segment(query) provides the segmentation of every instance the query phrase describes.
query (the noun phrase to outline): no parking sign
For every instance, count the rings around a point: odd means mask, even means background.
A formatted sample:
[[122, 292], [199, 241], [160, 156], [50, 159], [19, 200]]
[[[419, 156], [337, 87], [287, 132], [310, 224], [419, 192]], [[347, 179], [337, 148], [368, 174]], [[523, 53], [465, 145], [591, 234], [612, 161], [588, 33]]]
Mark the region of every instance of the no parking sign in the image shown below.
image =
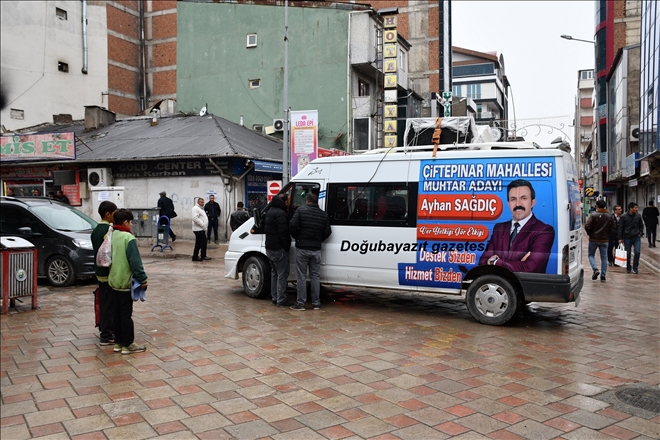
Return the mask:
[[274, 196], [276, 196], [280, 191], [282, 187], [282, 181], [280, 180], [275, 180], [271, 181], [267, 181], [267, 201], [270, 202]]

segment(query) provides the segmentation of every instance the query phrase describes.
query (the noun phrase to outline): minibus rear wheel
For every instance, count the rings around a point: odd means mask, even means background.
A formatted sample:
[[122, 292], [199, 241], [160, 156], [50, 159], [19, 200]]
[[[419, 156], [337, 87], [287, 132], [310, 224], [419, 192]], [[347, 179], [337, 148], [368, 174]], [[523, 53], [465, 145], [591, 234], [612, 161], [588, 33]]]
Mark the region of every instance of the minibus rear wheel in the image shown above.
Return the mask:
[[244, 262], [242, 273], [242, 280], [244, 289], [247, 295], [253, 298], [263, 298], [270, 295], [270, 265], [266, 258], [261, 256], [251, 256]]
[[496, 275], [486, 275], [478, 278], [471, 283], [467, 291], [466, 299], [468, 310], [474, 319], [484, 324], [491, 325], [502, 325], [508, 322], [516, 313], [519, 303], [517, 292], [513, 286], [506, 278]]

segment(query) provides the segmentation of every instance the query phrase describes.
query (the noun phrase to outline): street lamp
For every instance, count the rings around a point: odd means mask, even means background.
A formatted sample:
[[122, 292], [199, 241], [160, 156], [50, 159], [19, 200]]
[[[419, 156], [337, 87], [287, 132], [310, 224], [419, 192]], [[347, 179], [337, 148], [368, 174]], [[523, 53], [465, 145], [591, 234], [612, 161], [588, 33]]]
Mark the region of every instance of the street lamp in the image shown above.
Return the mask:
[[563, 34], [562, 36], [561, 34], [561, 38], [568, 40], [571, 40], [584, 42], [588, 43], [595, 44], [595, 41], [591, 40], [587, 40], [575, 38], [569, 35], [567, 35]]

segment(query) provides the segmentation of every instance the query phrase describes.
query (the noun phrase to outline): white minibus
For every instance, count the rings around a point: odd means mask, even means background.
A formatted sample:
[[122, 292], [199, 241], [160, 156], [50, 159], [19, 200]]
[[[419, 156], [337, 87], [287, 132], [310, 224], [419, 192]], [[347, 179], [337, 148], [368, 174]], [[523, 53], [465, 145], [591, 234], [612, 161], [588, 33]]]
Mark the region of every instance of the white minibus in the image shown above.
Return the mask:
[[[463, 296], [471, 315], [480, 323], [500, 326], [512, 318], [521, 304], [532, 302], [578, 303], [584, 275], [581, 259], [581, 207], [575, 166], [571, 155], [557, 148], [542, 149], [532, 142], [494, 143], [440, 146], [437, 152], [432, 147], [404, 147], [375, 150], [360, 155], [319, 158], [300, 171], [280, 192], [290, 196], [289, 216], [303, 203], [308, 192], [318, 192], [320, 206], [329, 216], [333, 232], [322, 248], [321, 283], [325, 285], [365, 287]], [[254, 298], [270, 297], [270, 268], [264, 245], [266, 237], [260, 232], [262, 213], [256, 211], [254, 217], [233, 232], [225, 257], [226, 277], [237, 280], [241, 274], [245, 293]], [[291, 265], [295, 265], [295, 242], [290, 253]], [[295, 281], [295, 270], [291, 270], [290, 281]]]

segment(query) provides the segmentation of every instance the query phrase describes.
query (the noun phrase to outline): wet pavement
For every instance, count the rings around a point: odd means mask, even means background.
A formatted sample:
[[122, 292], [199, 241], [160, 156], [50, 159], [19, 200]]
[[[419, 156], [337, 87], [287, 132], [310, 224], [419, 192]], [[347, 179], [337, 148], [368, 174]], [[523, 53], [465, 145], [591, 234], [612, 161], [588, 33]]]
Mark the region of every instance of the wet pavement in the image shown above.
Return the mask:
[[[474, 321], [459, 298], [363, 289], [328, 289], [321, 310], [300, 312], [272, 306], [269, 300], [253, 300], [243, 293], [240, 281], [225, 280], [222, 257], [227, 245], [210, 245], [208, 262], [191, 262], [192, 242], [176, 241], [173, 251], [150, 253], [150, 246], [141, 246], [149, 281], [146, 302], [135, 302], [134, 315], [137, 342], [148, 345], [148, 352], [124, 356], [98, 344], [98, 333], [94, 326], [92, 282], [82, 282], [70, 288], [40, 287], [39, 310], [30, 310], [28, 298], [1, 318], [0, 433], [3, 439], [39, 438], [140, 439], [161, 436], [165, 438], [380, 439], [515, 439], [660, 438], [660, 399], [654, 401], [660, 382], [660, 274], [652, 269], [658, 251], [643, 244], [640, 275], [626, 274], [623, 268], [610, 268], [607, 282], [591, 281], [585, 252], [586, 279], [580, 304], [530, 304], [506, 327], [488, 327]], [[618, 396], [631, 393], [632, 386], [647, 404], [625, 404]], [[289, 288], [290, 301], [296, 296], [293, 288]]]

